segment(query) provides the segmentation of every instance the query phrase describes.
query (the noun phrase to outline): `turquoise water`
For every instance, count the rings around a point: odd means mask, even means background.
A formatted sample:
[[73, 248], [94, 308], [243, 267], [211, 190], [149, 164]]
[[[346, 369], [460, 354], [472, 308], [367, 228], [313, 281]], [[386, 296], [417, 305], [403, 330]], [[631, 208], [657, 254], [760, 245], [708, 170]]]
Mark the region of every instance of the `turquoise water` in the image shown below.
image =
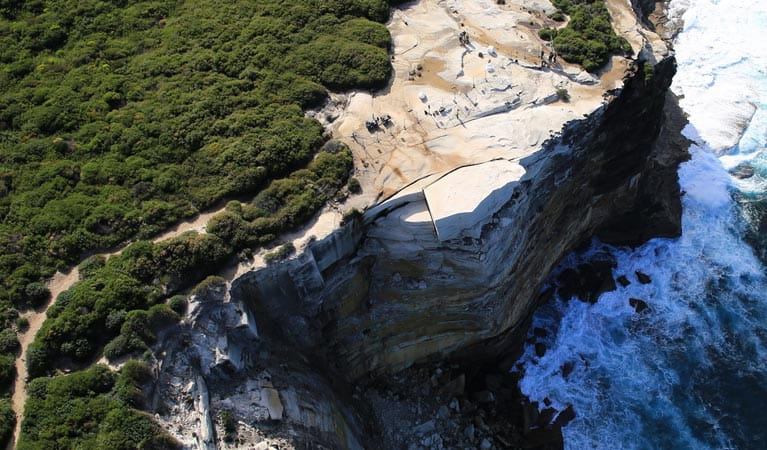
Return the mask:
[[[538, 359], [532, 346], [525, 349], [521, 391], [542, 405], [545, 398], [560, 410], [572, 404], [578, 416], [563, 429], [567, 448], [675, 448], [767, 448], [767, 280], [764, 263], [757, 255], [765, 254], [767, 228], [759, 222], [767, 216], [767, 43], [767, 2], [752, 0], [672, 0], [670, 8], [684, 19], [685, 26], [675, 45], [680, 70], [671, 89], [682, 97], [680, 103], [691, 121], [683, 133], [696, 142], [690, 150], [693, 158], [679, 168], [680, 183], [684, 192], [683, 233], [679, 239], [656, 239], [635, 250], [594, 244], [588, 253], [565, 262], [571, 265], [600, 252], [611, 253], [619, 263], [613, 274], [627, 276], [632, 284], [602, 295], [596, 304], [556, 299], [538, 310], [533, 325], [550, 331], [544, 340], [550, 349]], [[754, 176], [743, 180], [732, 177], [729, 171], [745, 163], [754, 168]], [[651, 309], [638, 315], [628, 303], [629, 297], [645, 300]], [[638, 269], [653, 279], [648, 285], [639, 283], [634, 274]], [[560, 368], [566, 363], [573, 363], [573, 372], [564, 379]]]

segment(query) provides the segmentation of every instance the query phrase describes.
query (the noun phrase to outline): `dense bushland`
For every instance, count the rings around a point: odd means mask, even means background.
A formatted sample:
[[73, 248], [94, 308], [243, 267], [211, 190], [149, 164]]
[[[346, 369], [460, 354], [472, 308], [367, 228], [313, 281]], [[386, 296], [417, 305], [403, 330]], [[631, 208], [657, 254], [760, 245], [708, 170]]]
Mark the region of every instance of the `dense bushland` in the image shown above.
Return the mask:
[[303, 116], [303, 110], [324, 100], [326, 86], [335, 89], [384, 86], [390, 74], [388, 30], [379, 23], [388, 17], [388, 4], [382, 0], [342, 0], [314, 2], [264, 0], [250, 1], [184, 1], [86, 0], [73, 3], [60, 0], [0, 3], [0, 264], [0, 328], [8, 328], [17, 315], [13, 308], [44, 304], [49, 295], [41, 281], [56, 270], [75, 264], [84, 253], [157, 233], [169, 225], [227, 197], [252, 192], [306, 164], [324, 141], [320, 124]]
[[0, 398], [0, 442], [5, 446], [12, 436], [16, 421], [16, 417], [9, 399]]
[[150, 416], [135, 409], [144, 406], [144, 394], [141, 386], [151, 378], [148, 366], [136, 361], [128, 361], [117, 374], [100, 365], [69, 375], [47, 378], [37, 378], [28, 385], [29, 397], [26, 404], [21, 436], [17, 444], [18, 449], [92, 448], [97, 449], [171, 449], [179, 446], [156, 425]]
[[183, 302], [164, 303], [172, 292], [199, 279], [240, 250], [270, 242], [275, 236], [307, 219], [345, 184], [351, 167], [350, 153], [343, 146], [327, 147], [307, 169], [303, 169], [326, 142], [320, 124], [303, 116], [305, 109], [322, 103], [327, 89], [372, 88], [385, 85], [390, 74], [388, 30], [381, 24], [389, 16], [386, 0], [261, 0], [243, 1], [37, 0], [0, 2], [0, 330], [0, 385], [7, 386], [14, 375], [16, 309], [44, 305], [50, 294], [42, 282], [56, 270], [70, 267], [90, 252], [150, 236], [222, 199], [261, 192], [254, 203], [233, 203], [208, 236], [187, 235], [163, 244], [139, 242], [111, 261], [91, 257], [81, 265], [83, 281], [62, 295], [30, 350], [28, 363], [32, 375], [45, 375], [63, 359], [84, 365], [104, 349], [111, 356], [140, 352], [151, 344], [159, 328], [173, 322]]
[[[603, 0], [553, 0], [552, 4], [561, 12], [571, 17], [565, 28], [559, 29], [545, 28], [539, 31], [540, 37], [545, 40], [552, 41], [555, 51], [566, 61], [582, 65], [588, 72], [596, 72], [608, 62], [610, 55], [620, 53], [630, 53], [632, 49], [626, 40], [615, 33], [611, 24], [611, 18]], [[561, 14], [557, 14], [556, 18], [552, 15], [553, 20], [561, 20]]]
[[81, 281], [59, 295], [55, 304], [48, 309], [48, 317], [28, 350], [27, 364], [31, 377], [47, 375], [58, 364], [66, 361], [82, 364], [94, 359], [102, 349], [109, 359], [147, 350], [156, 339], [156, 333], [179, 318], [169, 302], [172, 295], [209, 275], [240, 250], [253, 248], [273, 241], [276, 236], [297, 226], [312, 216], [329, 199], [335, 196], [346, 181], [352, 164], [351, 152], [345, 145], [327, 145], [307, 167], [294, 172], [287, 178], [274, 181], [257, 195], [251, 203], [229, 202], [226, 211], [215, 216], [208, 225], [208, 234], [187, 233], [158, 243], [143, 241], [132, 244], [119, 255], [106, 260], [96, 257], [86, 259], [81, 265]]
[[280, 233], [295, 227], [309, 219], [327, 200], [333, 197], [346, 182], [353, 163], [351, 152], [347, 147], [331, 143], [307, 168], [294, 172], [290, 177], [273, 182], [269, 187], [261, 191], [250, 204], [233, 201], [227, 205], [226, 211], [212, 218], [207, 227], [207, 231], [223, 239], [235, 248], [253, 248], [271, 241]]

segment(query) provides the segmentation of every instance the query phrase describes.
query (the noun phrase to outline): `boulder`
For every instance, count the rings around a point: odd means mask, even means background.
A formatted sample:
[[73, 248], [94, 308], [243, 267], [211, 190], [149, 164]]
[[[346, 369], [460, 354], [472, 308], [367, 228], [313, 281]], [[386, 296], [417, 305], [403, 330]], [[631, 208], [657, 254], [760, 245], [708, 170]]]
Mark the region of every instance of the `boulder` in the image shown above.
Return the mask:
[[651, 283], [651, 278], [646, 274], [642, 272], [637, 270], [635, 273], [638, 280], [641, 284], [647, 284]]
[[550, 423], [554, 416], [557, 412], [555, 408], [551, 407], [547, 407], [540, 411], [538, 418], [535, 423], [534, 427], [539, 428], [546, 427]]
[[266, 407], [268, 411], [270, 419], [275, 420], [282, 420], [284, 408], [280, 398], [278, 390], [272, 387], [265, 387], [261, 389], [261, 404]]
[[562, 427], [566, 425], [573, 419], [577, 416], [572, 405], [568, 405], [556, 418], [554, 422], [554, 426]]
[[471, 441], [473, 441], [475, 437], [475, 428], [474, 424], [470, 424], [464, 428], [463, 433], [465, 437]]
[[631, 283], [625, 275], [622, 275], [617, 278], [617, 282], [623, 287], [626, 287], [631, 284]]
[[480, 403], [490, 403], [494, 401], [495, 397], [493, 393], [486, 390], [473, 393], [472, 398], [476, 401]]
[[435, 429], [435, 424], [433, 420], [428, 421], [423, 423], [417, 426], [412, 429], [413, 434], [418, 435], [422, 435], [433, 432]]
[[734, 177], [741, 179], [746, 179], [752, 177], [754, 174], [754, 168], [748, 165], [740, 165], [732, 172], [731, 172]]
[[463, 394], [465, 387], [465, 375], [461, 374], [443, 386], [441, 390], [444, 393], [455, 396]]
[[640, 299], [632, 298], [630, 298], [629, 301], [630, 306], [633, 307], [636, 313], [642, 313], [645, 311], [649, 310], [649, 307], [646, 302]]
[[561, 370], [562, 377], [566, 379], [572, 372], [574, 369], [574, 362], [565, 362], [560, 368], [560, 372]]

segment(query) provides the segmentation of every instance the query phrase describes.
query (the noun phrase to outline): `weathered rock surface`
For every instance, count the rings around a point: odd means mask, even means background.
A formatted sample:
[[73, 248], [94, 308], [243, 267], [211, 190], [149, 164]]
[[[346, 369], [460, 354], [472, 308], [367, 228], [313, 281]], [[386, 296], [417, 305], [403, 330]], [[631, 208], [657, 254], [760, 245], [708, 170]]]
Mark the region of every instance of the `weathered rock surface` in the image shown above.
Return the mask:
[[[237, 446], [227, 441], [221, 413], [228, 410], [236, 419], [238, 440], [267, 447], [356, 448], [447, 448], [453, 445], [498, 448], [521, 442], [541, 448], [559, 448], [563, 444], [560, 428], [577, 414], [572, 409], [540, 415], [536, 406], [512, 419], [515, 412], [494, 410], [514, 396], [503, 378], [465, 374], [465, 368], [487, 363], [496, 366], [524, 337], [536, 306], [553, 292], [540, 293], [553, 267], [566, 255], [595, 236], [614, 244], [638, 245], [652, 237], [679, 235], [681, 214], [677, 168], [687, 155], [676, 108], [666, 93], [676, 66], [672, 56], [656, 63], [653, 76], [645, 76], [643, 64], [638, 63], [621, 88], [606, 97], [604, 106], [584, 119], [573, 122], [537, 152], [518, 161], [509, 182], [505, 182], [506, 162], [499, 162], [491, 190], [467, 204], [450, 201], [463, 189], [461, 176], [473, 173], [471, 169], [456, 169], [445, 177], [429, 176], [415, 182], [325, 238], [311, 243], [297, 257], [241, 276], [232, 282], [230, 294], [205, 295], [174, 339], [159, 370], [161, 387], [155, 410], [164, 410], [169, 430], [189, 446]], [[609, 265], [578, 268], [571, 290], [587, 301], [595, 301], [597, 293], [616, 288]], [[459, 369], [422, 378], [397, 377], [412, 366], [446, 360], [462, 363]], [[486, 423], [496, 417], [520, 424], [503, 435], [502, 427]], [[567, 378], [574, 366], [562, 367], [562, 376]]]
[[243, 441], [250, 448], [294, 448], [308, 443], [313, 448], [368, 448], [362, 423], [355, 412], [354, 401], [346, 391], [316, 367], [320, 366], [279, 342], [260, 335], [250, 314], [237, 302], [228, 302], [222, 285], [192, 297], [189, 314], [175, 332], [163, 343], [164, 357], [157, 366], [157, 383], [152, 408], [161, 424], [188, 449], [240, 448]]
[[415, 188], [366, 213], [363, 223], [349, 224], [329, 240], [345, 244], [341, 245], [318, 241], [296, 260], [246, 274], [233, 282], [232, 295], [250, 306], [258, 322], [277, 326], [279, 334], [303, 351], [323, 355], [329, 364], [351, 380], [370, 375], [395, 372], [418, 362], [453, 357], [498, 357], [510, 340], [521, 336], [537, 302], [539, 288], [556, 262], [594, 234], [611, 243], [637, 245], [654, 236], [674, 236], [680, 233], [681, 209], [676, 171], [678, 164], [687, 157], [684, 142], [665, 140], [655, 145], [663, 127], [666, 92], [676, 68], [673, 57], [657, 63], [652, 77], [645, 77], [641, 64], [605, 107], [585, 119], [568, 125], [559, 138], [549, 140], [541, 151], [520, 161], [526, 173], [507, 194], [507, 200], [480, 229], [441, 239], [435, 231], [423, 193]]

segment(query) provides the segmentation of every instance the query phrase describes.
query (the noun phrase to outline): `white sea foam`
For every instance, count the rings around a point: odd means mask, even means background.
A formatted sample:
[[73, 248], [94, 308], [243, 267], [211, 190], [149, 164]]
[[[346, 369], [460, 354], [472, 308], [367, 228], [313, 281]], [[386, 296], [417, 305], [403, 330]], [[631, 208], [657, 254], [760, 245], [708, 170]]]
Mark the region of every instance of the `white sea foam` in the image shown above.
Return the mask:
[[[536, 313], [533, 326], [548, 329], [547, 353], [540, 359], [529, 345], [522, 359], [524, 374], [519, 388], [534, 401], [549, 399], [558, 410], [572, 404], [577, 416], [563, 431], [567, 448], [765, 448], [767, 420], [761, 408], [767, 400], [767, 282], [764, 268], [742, 237], [741, 214], [731, 195], [734, 190], [752, 196], [767, 193], [767, 54], [762, 36], [767, 30], [767, 2], [760, 0], [671, 0], [671, 13], [682, 14], [686, 26], [676, 46], [679, 69], [672, 90], [684, 97], [680, 103], [691, 119], [683, 133], [698, 144], [691, 147], [692, 159], [679, 168], [680, 183], [683, 190], [683, 235], [678, 239], [656, 239], [636, 250], [610, 248], [596, 242], [585, 259], [597, 252], [611, 252], [619, 263], [613, 274], [628, 276], [633, 284], [602, 295], [597, 304], [555, 300]], [[756, 169], [753, 177], [742, 180], [732, 179], [726, 170], [745, 163]], [[647, 301], [651, 311], [638, 315], [628, 303], [629, 297]], [[649, 274], [653, 283], [641, 285], [634, 275], [637, 270]], [[565, 379], [561, 373], [562, 365], [574, 362], [574, 371]], [[569, 264], [578, 263], [574, 255]]]
[[[559, 410], [573, 404], [577, 418], [563, 430], [568, 448], [656, 448], [662, 442], [690, 448], [723, 447], [728, 445], [728, 437], [723, 433], [710, 431], [702, 437], [690, 421], [705, 423], [713, 431], [718, 427], [718, 417], [706, 411], [706, 405], [693, 398], [683, 399], [685, 386], [695, 377], [679, 371], [678, 363], [701, 372], [711, 369], [712, 354], [727, 350], [732, 338], [749, 339], [757, 325], [746, 319], [748, 315], [767, 318], [762, 268], [750, 248], [738, 238], [735, 211], [725, 182], [704, 183], [705, 179], [727, 179], [727, 174], [707, 149], [695, 148], [693, 159], [680, 169], [681, 183], [689, 190], [685, 199], [684, 234], [678, 240], [655, 240], [635, 251], [596, 246], [591, 252], [610, 250], [619, 262], [615, 275], [626, 274], [633, 284], [603, 295], [595, 306], [574, 300], [567, 303], [556, 301], [542, 309], [534, 320], [534, 326], [547, 328], [551, 333], [547, 343], [550, 349], [542, 358], [536, 358], [533, 347], [527, 348], [523, 358], [525, 375], [519, 385], [524, 393], [538, 402], [548, 397]], [[650, 306], [651, 312], [639, 315], [629, 306], [628, 298], [644, 299]], [[638, 270], [650, 275], [653, 283], [645, 285], [638, 283], [634, 274]], [[721, 285], [730, 292], [717, 292], [719, 305], [712, 307], [711, 290]], [[572, 361], [576, 367], [566, 380], [561, 375], [561, 366]], [[760, 306], [747, 308], [739, 302], [743, 296], [758, 300]], [[745, 320], [730, 324], [729, 318], [743, 315]], [[762, 349], [764, 342], [756, 341], [753, 348]]]
[[672, 0], [672, 10], [683, 11], [684, 30], [679, 36], [675, 47], [679, 68], [673, 87], [674, 92], [682, 96], [681, 105], [690, 116], [690, 120], [710, 146], [719, 153], [735, 146], [754, 113], [767, 98], [767, 54], [764, 43], [764, 32], [767, 28], [767, 2], [760, 0]]

